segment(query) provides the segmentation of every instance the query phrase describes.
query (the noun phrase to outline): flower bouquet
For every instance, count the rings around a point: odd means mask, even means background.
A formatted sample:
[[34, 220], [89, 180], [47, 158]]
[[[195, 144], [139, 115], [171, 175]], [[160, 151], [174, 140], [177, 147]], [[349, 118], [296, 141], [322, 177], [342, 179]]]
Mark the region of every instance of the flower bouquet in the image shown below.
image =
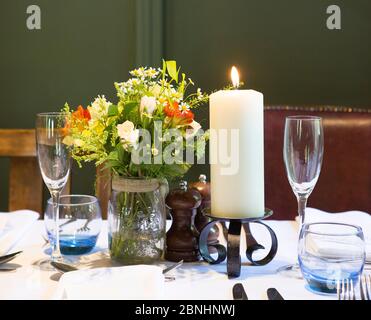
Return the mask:
[[165, 230], [166, 220], [164, 199], [167, 187], [167, 180], [183, 176], [195, 162], [204, 159], [205, 144], [208, 137], [194, 117], [193, 109], [208, 101], [208, 95], [199, 90], [186, 96], [187, 89], [195, 84], [184, 73], [180, 74], [175, 61], [163, 61], [163, 67], [159, 69], [143, 67], [130, 72], [131, 77], [127, 82], [115, 83], [118, 99], [117, 103], [110, 103], [103, 95], [96, 98], [92, 104], [85, 109], [81, 105], [74, 111], [66, 104], [64, 110], [67, 114], [69, 133], [64, 142], [71, 146], [72, 156], [80, 165], [84, 162], [94, 162], [97, 166], [103, 164], [112, 171], [112, 190], [108, 213], [110, 254], [113, 259], [125, 264], [144, 263], [159, 259], [162, 255], [165, 243]]

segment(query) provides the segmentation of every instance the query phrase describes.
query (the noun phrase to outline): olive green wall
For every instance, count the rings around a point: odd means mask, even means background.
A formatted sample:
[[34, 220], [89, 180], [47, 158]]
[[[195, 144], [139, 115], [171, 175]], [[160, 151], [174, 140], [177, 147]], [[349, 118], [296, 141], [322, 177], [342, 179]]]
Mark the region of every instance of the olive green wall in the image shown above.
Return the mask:
[[[227, 85], [229, 78], [229, 69], [232, 64], [238, 65], [245, 86], [264, 92], [266, 104], [333, 104], [371, 107], [371, 40], [371, 2], [364, 0], [351, 1], [347, 0], [118, 0], [32, 0], [2, 0], [0, 24], [0, 83], [1, 105], [0, 128], [32, 128], [36, 112], [58, 110], [67, 100], [71, 105], [88, 104], [95, 95], [102, 93], [114, 100], [113, 82], [126, 79], [130, 69], [139, 64], [154, 64], [161, 56], [176, 60], [200, 87], [209, 90]], [[73, 181], [73, 192], [93, 193], [93, 167], [81, 170], [74, 170]], [[26, 27], [26, 7], [31, 4], [40, 5], [42, 14], [42, 30], [29, 31]], [[326, 26], [326, 7], [336, 3], [342, 10], [342, 30], [328, 30]], [[0, 160], [0, 210], [5, 210], [7, 201], [7, 177], [8, 161]], [[200, 172], [208, 172], [207, 166], [198, 166], [191, 170], [190, 179], [194, 179]], [[198, 117], [204, 119], [203, 125], [207, 126], [207, 108], [198, 111]]]
[[[115, 98], [113, 82], [126, 78], [130, 69], [135, 66], [135, 28], [133, 12], [133, 1], [111, 0], [98, 1], [88, 0], [35, 0], [31, 1], [19, 0], [1, 0], [0, 37], [0, 85], [1, 105], [0, 128], [30, 128], [34, 127], [35, 113], [45, 111], [58, 111], [67, 100], [71, 105], [88, 104], [94, 96], [103, 93], [111, 99]], [[73, 192], [93, 193], [94, 169], [91, 166], [83, 170], [73, 170]], [[31, 4], [38, 4], [41, 9], [41, 30], [28, 30], [26, 26], [26, 7]], [[7, 177], [8, 161], [1, 160], [0, 209], [5, 210], [7, 206]]]
[[[229, 69], [232, 64], [237, 64], [246, 87], [255, 89], [263, 92], [266, 104], [327, 104], [371, 106], [371, 2], [367, 0], [349, 1], [345, 0], [208, 0], [166, 0], [166, 25], [165, 32], [166, 56], [176, 58], [182, 65], [204, 87], [211, 89], [223, 86], [229, 79]], [[328, 30], [326, 26], [326, 8], [332, 4], [338, 4], [342, 10], [342, 30]]]

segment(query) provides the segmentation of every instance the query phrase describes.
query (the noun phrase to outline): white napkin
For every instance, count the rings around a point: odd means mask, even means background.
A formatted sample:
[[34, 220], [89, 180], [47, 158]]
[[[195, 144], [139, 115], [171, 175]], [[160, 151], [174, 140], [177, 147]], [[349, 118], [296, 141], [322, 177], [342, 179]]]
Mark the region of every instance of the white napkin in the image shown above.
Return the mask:
[[39, 214], [36, 212], [28, 210], [18, 210], [20, 211], [8, 212], [6, 213], [0, 212], [0, 256], [9, 253], [12, 249], [23, 236], [32, 226], [35, 221], [39, 218]]
[[1, 234], [2, 233], [5, 226], [7, 222], [7, 217], [3, 215], [0, 215], [0, 236]]
[[82, 300], [136, 300], [159, 299], [163, 298], [164, 292], [164, 278], [161, 267], [146, 265], [131, 266], [104, 268], [100, 268], [80, 270], [66, 273], [60, 278], [57, 290], [53, 299]]
[[371, 215], [365, 212], [359, 211], [350, 211], [338, 213], [329, 213], [318, 209], [312, 208], [306, 208], [305, 223], [325, 222], [329, 222], [344, 223], [360, 226], [362, 229], [364, 234], [366, 245], [366, 260], [371, 262]]

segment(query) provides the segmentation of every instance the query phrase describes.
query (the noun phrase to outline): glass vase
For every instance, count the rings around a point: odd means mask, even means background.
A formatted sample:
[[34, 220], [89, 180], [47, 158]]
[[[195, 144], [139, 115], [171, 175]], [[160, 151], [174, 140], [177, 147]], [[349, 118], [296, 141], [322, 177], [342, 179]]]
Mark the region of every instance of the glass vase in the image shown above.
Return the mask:
[[109, 241], [109, 247], [111, 258], [116, 262], [123, 265], [142, 264], [149, 264], [161, 259], [165, 249], [166, 223], [166, 213], [165, 198], [167, 190], [167, 181], [162, 181], [155, 179], [149, 179], [129, 178], [118, 176], [114, 176], [112, 182], [112, 191], [108, 209]]

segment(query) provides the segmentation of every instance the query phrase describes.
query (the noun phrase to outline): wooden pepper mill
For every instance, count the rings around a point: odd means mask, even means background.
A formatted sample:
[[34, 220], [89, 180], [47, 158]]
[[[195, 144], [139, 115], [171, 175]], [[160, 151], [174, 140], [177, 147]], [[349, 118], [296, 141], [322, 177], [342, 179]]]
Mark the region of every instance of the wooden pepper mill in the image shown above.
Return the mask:
[[198, 234], [197, 234], [193, 223], [196, 210], [201, 205], [201, 195], [196, 189], [187, 189], [187, 181], [181, 181], [179, 189], [172, 190], [166, 197], [166, 204], [168, 207], [173, 220], [172, 225], [166, 236], [166, 244], [165, 259], [171, 261], [177, 262], [181, 260], [185, 262], [192, 262], [200, 260], [200, 257], [198, 245]]
[[[206, 175], [202, 174], [199, 177], [199, 181], [191, 184], [190, 187], [199, 191], [202, 197], [202, 201], [200, 206], [198, 207], [196, 216], [195, 217], [195, 226], [198, 232], [200, 233], [206, 224], [210, 222], [210, 218], [206, 217], [203, 210], [205, 209], [209, 209], [211, 205], [210, 190], [210, 183], [208, 183]], [[216, 224], [210, 231], [208, 238], [208, 245], [214, 245], [218, 243], [219, 230]], [[209, 251], [213, 252], [216, 251], [212, 246]]]

